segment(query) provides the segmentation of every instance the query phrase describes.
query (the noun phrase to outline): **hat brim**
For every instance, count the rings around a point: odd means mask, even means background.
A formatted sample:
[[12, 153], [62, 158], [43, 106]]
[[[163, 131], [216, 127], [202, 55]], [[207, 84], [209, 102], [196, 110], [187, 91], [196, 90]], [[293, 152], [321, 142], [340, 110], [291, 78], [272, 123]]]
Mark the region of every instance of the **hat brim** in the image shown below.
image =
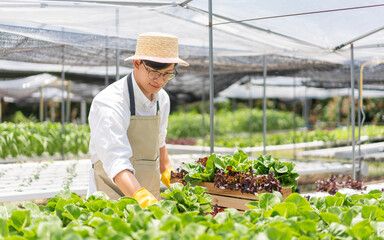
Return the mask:
[[179, 64], [183, 66], [189, 66], [189, 63], [179, 58], [162, 58], [154, 57], [142, 56], [138, 56], [134, 55], [134, 56], [129, 57], [125, 59], [124, 60], [124, 61], [131, 60], [147, 60], [162, 63], [175, 63]]

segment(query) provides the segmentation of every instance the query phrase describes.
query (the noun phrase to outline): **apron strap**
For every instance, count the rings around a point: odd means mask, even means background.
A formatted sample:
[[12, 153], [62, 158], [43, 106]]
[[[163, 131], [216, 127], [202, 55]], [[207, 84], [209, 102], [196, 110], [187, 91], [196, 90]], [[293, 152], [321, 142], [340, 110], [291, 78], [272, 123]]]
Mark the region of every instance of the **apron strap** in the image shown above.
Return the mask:
[[[128, 88], [129, 95], [130, 101], [130, 108], [131, 116], [134, 116], [135, 114], [135, 103], [133, 87], [131, 74], [134, 74], [132, 73], [127, 76]], [[156, 115], [160, 110], [159, 101], [157, 101], [157, 108]]]
[[133, 87], [131, 74], [134, 74], [132, 73], [127, 76], [128, 88], [129, 95], [130, 101], [130, 108], [131, 116], [134, 116], [135, 114], [135, 103]]

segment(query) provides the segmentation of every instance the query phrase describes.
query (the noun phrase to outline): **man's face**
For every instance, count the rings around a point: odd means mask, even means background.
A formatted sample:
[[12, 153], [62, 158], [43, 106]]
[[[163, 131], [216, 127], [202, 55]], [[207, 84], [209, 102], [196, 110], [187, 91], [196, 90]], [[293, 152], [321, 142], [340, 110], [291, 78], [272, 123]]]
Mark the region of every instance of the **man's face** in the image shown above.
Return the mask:
[[155, 94], [161, 90], [165, 86], [168, 81], [169, 76], [174, 73], [174, 69], [175, 63], [165, 69], [157, 70], [145, 65], [144, 61], [138, 60], [134, 60], [135, 74], [135, 78], [140, 88], [147, 97], [147, 98], [152, 99], [152, 94]]

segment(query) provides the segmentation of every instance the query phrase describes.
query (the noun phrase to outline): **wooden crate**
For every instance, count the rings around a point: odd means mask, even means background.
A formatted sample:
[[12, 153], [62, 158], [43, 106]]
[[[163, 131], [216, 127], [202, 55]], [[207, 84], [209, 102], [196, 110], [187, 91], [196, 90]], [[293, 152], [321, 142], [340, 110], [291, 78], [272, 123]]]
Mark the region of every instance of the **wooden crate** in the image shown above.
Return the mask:
[[[206, 187], [208, 193], [212, 195], [212, 202], [211, 200], [212, 206], [216, 204], [220, 207], [230, 208], [234, 208], [240, 210], [244, 211], [249, 209], [246, 206], [247, 203], [258, 200], [257, 196], [253, 194], [248, 194], [246, 193], [242, 194], [241, 191], [237, 191], [226, 189], [221, 189], [214, 187], [214, 184], [210, 182], [204, 182], [199, 184], [199, 186]], [[283, 188], [281, 193], [284, 201], [292, 192], [292, 188]]]

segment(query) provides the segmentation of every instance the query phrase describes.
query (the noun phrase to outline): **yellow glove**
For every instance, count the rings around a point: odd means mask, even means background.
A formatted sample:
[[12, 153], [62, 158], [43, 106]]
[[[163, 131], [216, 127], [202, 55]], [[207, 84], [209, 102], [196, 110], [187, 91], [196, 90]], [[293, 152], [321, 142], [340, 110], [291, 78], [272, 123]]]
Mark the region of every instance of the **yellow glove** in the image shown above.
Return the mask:
[[133, 198], [137, 200], [139, 204], [143, 209], [153, 204], [158, 202], [156, 198], [147, 190], [144, 188], [142, 188], [135, 192], [135, 193], [133, 196]]
[[174, 172], [176, 172], [173, 167], [170, 167], [161, 174], [161, 180], [169, 189], [170, 187], [170, 182], [171, 174], [172, 170]]

